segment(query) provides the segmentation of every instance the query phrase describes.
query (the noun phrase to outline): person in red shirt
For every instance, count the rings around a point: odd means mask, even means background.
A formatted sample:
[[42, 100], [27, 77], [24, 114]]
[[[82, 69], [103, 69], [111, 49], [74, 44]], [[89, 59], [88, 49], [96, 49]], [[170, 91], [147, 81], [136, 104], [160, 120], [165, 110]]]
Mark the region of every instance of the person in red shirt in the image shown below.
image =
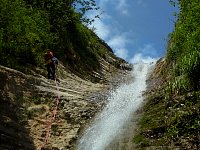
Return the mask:
[[56, 72], [56, 68], [58, 64], [58, 59], [54, 56], [52, 51], [48, 50], [47, 53], [45, 53], [44, 57], [47, 69], [48, 75], [48, 79], [56, 80], [55, 74]]

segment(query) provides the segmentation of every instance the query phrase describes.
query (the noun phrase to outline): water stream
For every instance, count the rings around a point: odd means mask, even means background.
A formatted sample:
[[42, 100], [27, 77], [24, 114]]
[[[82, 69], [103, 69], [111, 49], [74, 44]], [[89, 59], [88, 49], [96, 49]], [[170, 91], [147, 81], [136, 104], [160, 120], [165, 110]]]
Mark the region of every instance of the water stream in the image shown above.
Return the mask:
[[154, 64], [150, 64], [140, 63], [134, 65], [134, 70], [133, 68], [132, 74], [134, 77], [133, 81], [131, 83], [122, 85], [110, 94], [107, 105], [97, 117], [90, 127], [86, 130], [83, 136], [79, 141], [77, 150], [105, 150], [106, 148], [112, 141], [117, 135], [119, 135], [121, 130], [128, 120], [132, 117], [133, 117], [132, 114], [141, 106], [143, 102], [143, 98], [142, 94], [146, 89], [146, 80], [148, 71], [152, 66]]

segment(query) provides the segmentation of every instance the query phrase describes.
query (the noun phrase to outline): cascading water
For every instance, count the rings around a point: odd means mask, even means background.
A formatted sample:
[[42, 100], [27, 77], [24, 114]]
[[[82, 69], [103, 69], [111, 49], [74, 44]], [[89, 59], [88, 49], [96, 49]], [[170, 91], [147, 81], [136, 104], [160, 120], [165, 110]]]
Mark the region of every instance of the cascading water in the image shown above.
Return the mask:
[[131, 83], [127, 85], [123, 85], [119, 87], [119, 88], [112, 92], [108, 100], [108, 104], [95, 120], [93, 124], [86, 130], [83, 136], [80, 140], [78, 144], [78, 150], [104, 150], [120, 132], [120, 131], [123, 127], [123, 125], [133, 116], [131, 116], [133, 112], [134, 112], [141, 106], [143, 102], [143, 98], [142, 94], [146, 89], [146, 81], [148, 70], [153, 65], [143, 63], [139, 63], [139, 64], [134, 65], [134, 68], [132, 72], [134, 77], [134, 81]]

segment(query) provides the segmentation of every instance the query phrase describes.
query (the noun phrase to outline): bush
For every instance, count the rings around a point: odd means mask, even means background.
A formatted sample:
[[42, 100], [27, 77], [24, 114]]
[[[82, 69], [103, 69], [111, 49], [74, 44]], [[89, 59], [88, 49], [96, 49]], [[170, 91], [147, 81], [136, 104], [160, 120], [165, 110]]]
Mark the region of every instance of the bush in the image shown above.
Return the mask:
[[52, 35], [53, 34], [49, 33], [50, 26], [48, 22], [42, 15], [47, 15], [43, 12], [35, 9], [27, 8], [25, 4], [22, 0], [16, 0], [12, 1], [6, 0], [1, 0], [0, 11], [1, 13], [0, 18], [1, 22], [0, 27], [1, 31], [0, 32], [1, 43], [0, 48], [1, 56], [1, 64], [11, 67], [15, 67], [19, 65], [31, 64], [36, 65], [41, 63], [41, 54], [43, 51], [43, 49], [47, 47], [47, 44], [52, 42]]

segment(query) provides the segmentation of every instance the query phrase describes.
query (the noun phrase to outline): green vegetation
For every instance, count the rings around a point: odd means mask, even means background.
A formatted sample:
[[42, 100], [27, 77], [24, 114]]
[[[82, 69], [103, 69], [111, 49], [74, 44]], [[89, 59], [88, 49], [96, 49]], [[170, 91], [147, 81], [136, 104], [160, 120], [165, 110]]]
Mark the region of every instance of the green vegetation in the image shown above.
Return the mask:
[[167, 54], [165, 62], [161, 62], [164, 66], [160, 72], [159, 76], [161, 80], [159, 88], [151, 92], [147, 97], [148, 101], [145, 105], [143, 117], [140, 122], [141, 127], [138, 135], [134, 137], [134, 141], [138, 144], [140, 148], [150, 147], [154, 146], [157, 148], [159, 147], [171, 149], [175, 148], [192, 149], [199, 149], [200, 145], [200, 74], [200, 2], [197, 0], [189, 1], [183, 0], [179, 0], [178, 3], [180, 10], [174, 31], [171, 35], [168, 43]]
[[182, 76], [183, 78], [187, 80], [189, 79], [191, 85], [185, 90], [198, 90], [199, 88], [199, 82], [198, 82], [200, 78], [199, 73], [200, 75], [200, 22], [198, 18], [200, 17], [200, 5], [199, 1], [195, 0], [194, 1], [190, 3], [183, 0], [179, 1], [180, 8], [180, 12], [178, 21], [177, 21], [175, 29], [170, 38], [169, 43], [167, 54], [167, 60], [168, 64], [170, 64], [172, 69], [174, 72], [174, 77]]
[[[89, 71], [99, 69], [98, 57], [105, 55], [108, 51], [108, 46], [101, 40], [97, 37], [93, 31], [87, 28], [84, 24], [90, 24], [94, 19], [86, 18], [84, 15], [87, 11], [100, 9], [96, 5], [94, 0], [44, 0], [46, 1], [38, 0], [15, 0], [11, 1], [7, 0], [0, 0], [0, 53], [1, 65], [17, 69], [22, 71], [27, 70], [23, 68], [45, 67], [43, 57], [44, 53], [47, 49], [51, 49], [54, 53], [64, 64], [68, 68], [80, 74], [89, 74]], [[100, 16], [96, 16], [97, 19]]]

